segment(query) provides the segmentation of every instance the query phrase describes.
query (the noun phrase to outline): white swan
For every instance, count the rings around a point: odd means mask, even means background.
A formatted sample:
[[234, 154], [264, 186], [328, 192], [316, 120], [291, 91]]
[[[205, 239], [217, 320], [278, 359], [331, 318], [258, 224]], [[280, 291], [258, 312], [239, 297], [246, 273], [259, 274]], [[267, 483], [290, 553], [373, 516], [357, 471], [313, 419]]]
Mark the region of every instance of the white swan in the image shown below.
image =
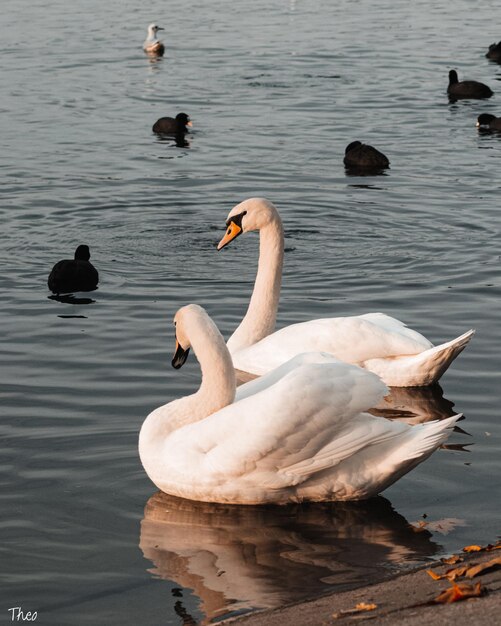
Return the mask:
[[145, 420], [139, 438], [140, 457], [147, 474], [157, 487], [169, 494], [200, 501], [242, 504], [364, 499], [376, 495], [431, 454], [450, 434], [458, 415], [443, 420], [413, 427], [360, 412], [378, 403], [388, 390], [377, 376], [358, 367], [341, 362], [327, 354], [302, 354], [263, 377], [236, 388], [234, 369], [229, 352], [220, 333], [203, 308], [193, 304], [182, 308], [176, 314], [176, 353], [173, 360], [174, 367], [180, 367], [186, 359], [189, 348], [193, 347], [202, 368], [202, 383], [197, 393], [173, 401], [153, 411]]
[[474, 333], [473, 329], [451, 341], [435, 347], [421, 334], [406, 327], [404, 323], [383, 313], [372, 313], [356, 316], [318, 319], [291, 325], [274, 332], [281, 284], [284, 244], [282, 222], [278, 211], [270, 201], [262, 198], [251, 198], [235, 206], [227, 217], [227, 231], [218, 246], [218, 251], [242, 233], [258, 229], [260, 236], [259, 264], [254, 289], [246, 315], [227, 343], [236, 369], [256, 375], [261, 375], [275, 368], [301, 352], [325, 351], [346, 362], [356, 364], [378, 374], [387, 385], [400, 387], [429, 385], [437, 381], [468, 343]]

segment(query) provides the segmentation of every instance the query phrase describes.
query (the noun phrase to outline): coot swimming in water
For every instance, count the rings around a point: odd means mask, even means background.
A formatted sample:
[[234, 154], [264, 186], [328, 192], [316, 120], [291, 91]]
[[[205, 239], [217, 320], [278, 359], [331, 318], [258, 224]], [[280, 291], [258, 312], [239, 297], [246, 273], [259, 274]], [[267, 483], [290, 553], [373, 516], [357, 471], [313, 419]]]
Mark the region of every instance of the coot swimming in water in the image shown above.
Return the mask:
[[477, 120], [476, 126], [480, 129], [501, 130], [501, 119], [491, 114], [484, 113], [479, 116]]
[[495, 43], [490, 45], [488, 51], [485, 56], [490, 59], [496, 61], [501, 62], [501, 40], [499, 43], [495, 44]]
[[64, 259], [55, 264], [48, 278], [48, 286], [51, 291], [56, 294], [78, 291], [91, 291], [96, 289], [99, 279], [98, 273], [94, 266], [89, 262], [90, 256], [89, 247], [86, 245], [79, 245], [75, 252], [74, 259]]
[[449, 72], [449, 85], [447, 89], [447, 92], [451, 98], [490, 98], [493, 94], [492, 90], [485, 84], [475, 81], [459, 81], [457, 73], [454, 69]]
[[178, 113], [175, 118], [167, 117], [160, 118], [152, 127], [152, 131], [156, 133], [181, 135], [188, 132], [188, 127], [192, 126], [189, 116], [185, 113]]
[[389, 167], [390, 162], [384, 154], [375, 148], [369, 145], [361, 143], [360, 141], [354, 141], [347, 146], [345, 150], [344, 163], [347, 169], [358, 170], [381, 170]]

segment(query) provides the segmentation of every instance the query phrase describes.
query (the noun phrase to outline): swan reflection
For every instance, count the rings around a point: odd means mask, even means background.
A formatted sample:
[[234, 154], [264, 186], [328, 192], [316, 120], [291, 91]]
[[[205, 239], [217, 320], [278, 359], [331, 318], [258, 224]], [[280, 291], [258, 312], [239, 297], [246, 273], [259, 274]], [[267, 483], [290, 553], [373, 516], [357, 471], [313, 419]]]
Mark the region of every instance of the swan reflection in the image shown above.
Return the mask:
[[438, 383], [432, 386], [415, 388], [395, 387], [390, 388], [390, 393], [384, 397], [380, 404], [369, 411], [373, 415], [401, 421], [411, 425], [437, 420], [442, 420], [455, 414], [454, 403], [443, 397], [443, 391]]
[[208, 621], [229, 612], [274, 607], [337, 589], [343, 589], [373, 581], [384, 576], [393, 565], [426, 559], [435, 554], [439, 548], [427, 530], [416, 532], [402, 516], [394, 511], [389, 501], [381, 497], [362, 502], [260, 507], [214, 504], [184, 500], [158, 492], [147, 501], [141, 528], [140, 547], [145, 557], [155, 563], [150, 573], [193, 590], [201, 600], [201, 608]]

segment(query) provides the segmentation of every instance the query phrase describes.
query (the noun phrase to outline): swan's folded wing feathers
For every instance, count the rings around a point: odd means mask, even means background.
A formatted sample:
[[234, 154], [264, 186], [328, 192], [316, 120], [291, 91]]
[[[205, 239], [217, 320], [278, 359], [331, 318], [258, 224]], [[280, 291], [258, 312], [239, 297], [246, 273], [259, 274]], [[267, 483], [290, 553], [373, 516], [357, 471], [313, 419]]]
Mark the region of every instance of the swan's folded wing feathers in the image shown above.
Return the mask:
[[403, 323], [382, 313], [373, 313], [359, 316], [318, 319], [291, 325], [281, 329], [250, 346], [232, 354], [235, 367], [240, 370], [261, 374], [289, 360], [298, 353], [312, 351], [325, 351], [346, 362], [361, 363], [371, 358], [381, 358], [417, 354], [433, 345], [419, 333], [406, 327]]
[[[297, 469], [302, 462], [314, 457], [342, 433], [358, 413], [378, 403], [386, 392], [386, 388], [376, 376], [357, 367], [341, 363], [305, 364], [293, 370], [275, 384], [219, 411], [200, 422], [184, 427], [172, 435], [174, 441], [179, 433], [179, 446], [176, 455], [181, 463], [183, 458], [190, 459], [184, 470], [189, 473], [196, 472], [197, 481], [209, 484], [220, 483], [231, 477], [243, 476], [251, 482], [255, 480], [270, 487], [280, 488], [296, 484], [311, 474], [312, 469], [301, 474]], [[342, 459], [342, 452], [335, 460], [332, 456], [331, 465]], [[288, 472], [287, 468], [296, 466], [296, 472]]]
[[282, 469], [283, 473], [299, 477], [303, 481], [313, 474], [333, 467], [341, 461], [353, 455], [363, 448], [393, 439], [409, 429], [407, 425], [398, 422], [376, 418], [368, 414], [357, 416], [337, 435], [335, 440], [330, 442], [325, 446], [313, 457]]
[[363, 314], [358, 317], [368, 320], [378, 326], [393, 333], [397, 333], [406, 338], [419, 343], [423, 349], [429, 349], [434, 345], [420, 333], [410, 328], [403, 322], [399, 320], [381, 312], [374, 312], [372, 313]]
[[260, 392], [275, 384], [293, 370], [301, 365], [309, 363], [343, 363], [331, 355], [324, 352], [304, 352], [293, 357], [281, 365], [273, 369], [262, 376], [241, 385], [236, 390], [235, 402]]

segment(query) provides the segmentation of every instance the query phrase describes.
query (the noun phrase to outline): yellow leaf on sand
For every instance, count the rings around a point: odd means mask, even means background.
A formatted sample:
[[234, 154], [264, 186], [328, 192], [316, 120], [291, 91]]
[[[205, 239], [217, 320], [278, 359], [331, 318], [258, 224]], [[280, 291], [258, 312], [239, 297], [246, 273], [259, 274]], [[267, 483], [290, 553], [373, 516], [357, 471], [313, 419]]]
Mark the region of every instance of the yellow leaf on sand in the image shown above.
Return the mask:
[[459, 567], [449, 569], [443, 574], [439, 574], [429, 569], [425, 571], [435, 580], [447, 579], [452, 582], [458, 578], [465, 576], [469, 578], [472, 578], [480, 574], [496, 568], [501, 567], [501, 556], [494, 558], [487, 562], [474, 565], [463, 565]]
[[351, 615], [355, 615], [362, 612], [367, 611], [371, 611], [376, 609], [378, 605], [374, 603], [369, 603], [361, 602], [356, 605], [353, 609], [342, 610], [335, 613], [331, 616], [335, 619]]
[[494, 558], [487, 562], [483, 563], [467, 568], [466, 574], [465, 574], [468, 578], [472, 578], [478, 575], [478, 574], [487, 572], [489, 570], [494, 569], [501, 566], [501, 556]]
[[472, 552], [481, 551], [482, 549], [482, 547], [478, 545], [470, 545], [463, 548], [464, 553], [465, 552]]
[[487, 545], [483, 547], [478, 545], [472, 545], [464, 547], [463, 550], [465, 552], [487, 551], [491, 551], [501, 549], [501, 541], [497, 541], [496, 544], [487, 544]]
[[429, 569], [427, 569], [426, 572], [433, 580], [439, 580], [443, 578], [443, 576], [434, 572], [433, 570]]
[[434, 599], [433, 603], [445, 604], [460, 601], [472, 597], [479, 597], [484, 594], [485, 590], [480, 581], [474, 585], [471, 585], [467, 583], [458, 583], [460, 584], [452, 583], [451, 587], [445, 590]]
[[369, 611], [374, 610], [377, 608], [377, 604], [373, 603], [367, 604], [369, 603], [360, 602], [362, 603], [358, 603], [355, 607], [358, 611]]
[[452, 565], [456, 564], [463, 561], [463, 557], [462, 557], [458, 555], [453, 555], [450, 557], [446, 558], [442, 558], [440, 559], [443, 564]]
[[454, 581], [455, 579], [466, 575], [468, 568], [467, 564], [462, 566], [448, 569], [444, 574], [438, 574], [432, 570], [425, 570], [434, 580], [448, 579], [450, 581]]
[[456, 579], [465, 575], [468, 569], [468, 566], [465, 565], [447, 570], [443, 577], [446, 578], [451, 581], [453, 581]]

